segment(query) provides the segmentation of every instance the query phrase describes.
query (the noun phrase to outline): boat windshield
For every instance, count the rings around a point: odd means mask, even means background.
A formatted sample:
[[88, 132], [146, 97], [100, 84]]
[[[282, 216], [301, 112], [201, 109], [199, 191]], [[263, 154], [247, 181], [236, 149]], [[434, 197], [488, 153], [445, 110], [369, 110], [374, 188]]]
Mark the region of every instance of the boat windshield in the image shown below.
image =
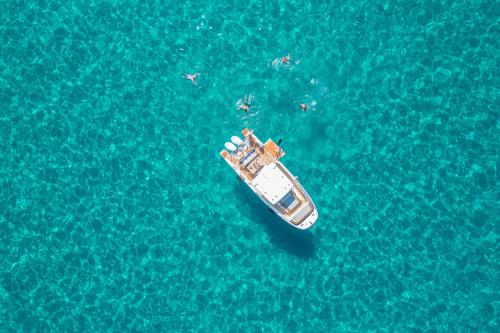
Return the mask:
[[279, 206], [280, 205], [285, 209], [287, 209], [295, 200], [295, 198], [293, 194], [293, 191], [289, 191], [279, 202]]

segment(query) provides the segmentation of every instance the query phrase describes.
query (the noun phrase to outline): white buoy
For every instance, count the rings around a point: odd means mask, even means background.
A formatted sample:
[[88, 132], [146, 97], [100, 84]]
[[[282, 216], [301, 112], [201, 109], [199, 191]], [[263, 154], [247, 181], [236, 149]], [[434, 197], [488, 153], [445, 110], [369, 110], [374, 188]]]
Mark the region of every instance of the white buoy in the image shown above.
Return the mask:
[[232, 152], [234, 152], [238, 149], [236, 147], [233, 143], [229, 142], [226, 142], [224, 146], [225, 146], [226, 149]]
[[244, 143], [244, 142], [240, 137], [236, 136], [232, 136], [231, 139], [232, 143], [233, 143], [237, 146], [243, 145]]

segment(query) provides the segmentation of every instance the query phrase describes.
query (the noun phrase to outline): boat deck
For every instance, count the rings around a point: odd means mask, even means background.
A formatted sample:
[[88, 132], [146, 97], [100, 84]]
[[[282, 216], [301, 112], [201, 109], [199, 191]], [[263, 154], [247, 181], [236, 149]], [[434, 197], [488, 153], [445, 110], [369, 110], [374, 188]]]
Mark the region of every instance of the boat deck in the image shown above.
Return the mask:
[[270, 139], [263, 144], [253, 135], [254, 134], [246, 129], [242, 132], [249, 144], [241, 148], [235, 153], [231, 154], [226, 151], [221, 151], [221, 156], [230, 161], [232, 166], [238, 169], [245, 178], [250, 181], [254, 179], [260, 169], [276, 161], [285, 155], [284, 151], [272, 140]]

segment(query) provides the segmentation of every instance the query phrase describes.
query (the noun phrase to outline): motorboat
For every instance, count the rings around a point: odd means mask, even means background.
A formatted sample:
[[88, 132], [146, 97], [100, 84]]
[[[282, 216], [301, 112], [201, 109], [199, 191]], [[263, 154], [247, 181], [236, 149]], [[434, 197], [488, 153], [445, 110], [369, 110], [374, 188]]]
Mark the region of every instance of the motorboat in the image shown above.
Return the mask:
[[297, 178], [279, 161], [285, 154], [282, 148], [270, 138], [263, 144], [251, 130], [246, 128], [242, 130], [243, 139], [237, 136], [231, 136], [231, 142], [225, 142], [225, 149], [220, 150], [220, 155], [231, 167], [236, 173], [265, 204], [276, 214], [293, 227], [304, 230], [314, 225], [318, 217], [318, 213], [315, 205], [309, 195], [299, 182]]

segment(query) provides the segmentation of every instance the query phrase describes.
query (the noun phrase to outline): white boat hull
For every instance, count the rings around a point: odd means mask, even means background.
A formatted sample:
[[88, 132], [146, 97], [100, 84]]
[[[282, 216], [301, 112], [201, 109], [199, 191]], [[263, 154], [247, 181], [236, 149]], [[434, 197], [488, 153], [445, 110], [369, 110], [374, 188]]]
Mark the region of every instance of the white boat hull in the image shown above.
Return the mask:
[[[235, 155], [223, 150], [221, 151], [221, 155], [231, 167], [234, 171], [265, 204], [277, 215], [293, 227], [298, 229], [305, 230], [314, 225], [318, 217], [318, 212], [312, 200], [309, 195], [298, 181], [278, 159], [284, 156], [284, 152], [270, 139], [264, 144], [247, 129], [242, 131], [246, 138], [245, 143], [247, 146], [245, 151]], [[251, 161], [247, 163], [247, 157], [251, 158]]]

